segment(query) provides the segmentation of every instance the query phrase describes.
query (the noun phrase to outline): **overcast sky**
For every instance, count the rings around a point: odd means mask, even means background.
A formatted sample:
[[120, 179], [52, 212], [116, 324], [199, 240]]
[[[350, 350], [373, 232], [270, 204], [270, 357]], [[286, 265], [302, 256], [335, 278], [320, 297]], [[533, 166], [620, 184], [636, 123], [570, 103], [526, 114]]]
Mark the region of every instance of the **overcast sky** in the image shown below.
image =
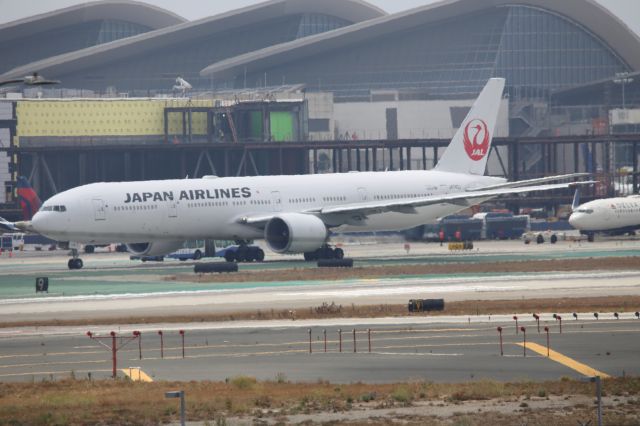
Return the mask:
[[[189, 20], [193, 20], [214, 15], [219, 13], [264, 1], [265, 0], [161, 0], [147, 0], [146, 2], [174, 12]], [[12, 0], [0, 0], [0, 24], [36, 14], [58, 9], [75, 4], [87, 2], [80, 0], [28, 0], [24, 1]], [[627, 25], [640, 34], [640, 0], [596, 0], [620, 17]], [[438, 0], [367, 0], [371, 3], [391, 13], [397, 12], [419, 6], [436, 2]]]

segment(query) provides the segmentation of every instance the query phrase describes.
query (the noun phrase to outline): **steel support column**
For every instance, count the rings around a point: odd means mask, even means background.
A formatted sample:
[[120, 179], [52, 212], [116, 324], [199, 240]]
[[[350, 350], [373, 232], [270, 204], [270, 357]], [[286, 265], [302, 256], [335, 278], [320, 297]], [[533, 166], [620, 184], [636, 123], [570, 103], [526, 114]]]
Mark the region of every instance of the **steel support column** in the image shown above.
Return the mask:
[[372, 161], [373, 165], [372, 169], [373, 171], [377, 171], [378, 170], [377, 165], [377, 148], [373, 148], [372, 151]]
[[637, 141], [632, 143], [632, 153], [633, 159], [632, 157], [633, 171], [632, 179], [633, 185], [633, 192], [634, 194], [638, 194], [638, 143]]

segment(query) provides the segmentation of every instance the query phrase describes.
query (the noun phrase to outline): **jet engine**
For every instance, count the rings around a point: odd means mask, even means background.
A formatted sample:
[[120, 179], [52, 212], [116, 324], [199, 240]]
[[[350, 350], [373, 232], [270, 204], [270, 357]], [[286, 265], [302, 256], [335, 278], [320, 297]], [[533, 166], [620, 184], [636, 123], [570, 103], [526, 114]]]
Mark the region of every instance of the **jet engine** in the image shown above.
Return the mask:
[[285, 213], [272, 218], [267, 224], [265, 228], [265, 239], [270, 249], [277, 253], [299, 253], [313, 251], [321, 247], [326, 242], [328, 235], [327, 229], [323, 221], [317, 217], [309, 214], [293, 213]]
[[134, 243], [126, 244], [127, 250], [131, 253], [138, 256], [162, 256], [173, 252], [183, 247], [185, 241], [168, 241], [162, 240], [160, 241], [155, 241], [143, 243]]

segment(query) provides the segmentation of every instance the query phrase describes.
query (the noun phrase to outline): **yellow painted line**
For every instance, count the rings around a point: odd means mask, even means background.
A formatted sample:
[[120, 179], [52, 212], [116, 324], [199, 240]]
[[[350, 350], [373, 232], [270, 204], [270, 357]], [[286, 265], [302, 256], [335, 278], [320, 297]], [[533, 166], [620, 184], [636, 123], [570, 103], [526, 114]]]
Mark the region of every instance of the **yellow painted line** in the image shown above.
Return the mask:
[[138, 367], [130, 367], [125, 369], [121, 369], [122, 372], [133, 381], [153, 382], [153, 379], [145, 373]]
[[[592, 377], [593, 376], [599, 376], [602, 378], [609, 378], [609, 375], [579, 362], [575, 360], [550, 349], [549, 354], [550, 359], [578, 372], [586, 376]], [[546, 357], [547, 355], [547, 347], [531, 342], [527, 342], [526, 348]], [[524, 343], [515, 343], [520, 346], [524, 346]]]

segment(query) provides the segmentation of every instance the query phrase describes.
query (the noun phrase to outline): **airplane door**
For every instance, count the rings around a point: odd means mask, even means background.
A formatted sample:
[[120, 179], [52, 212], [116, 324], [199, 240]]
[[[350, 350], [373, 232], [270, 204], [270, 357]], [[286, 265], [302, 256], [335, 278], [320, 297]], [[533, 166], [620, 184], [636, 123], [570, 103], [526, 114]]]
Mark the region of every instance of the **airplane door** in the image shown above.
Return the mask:
[[95, 221], [102, 221], [106, 220], [106, 213], [104, 203], [104, 201], [99, 199], [94, 199], [92, 200], [94, 211], [94, 217]]
[[368, 196], [366, 188], [358, 188], [359, 201], [364, 202], [368, 201]]
[[173, 201], [169, 201], [168, 204], [168, 217], [171, 218], [177, 218], [178, 215], [177, 202]]
[[271, 194], [272, 195], [273, 209], [274, 212], [281, 212], [282, 210], [282, 204], [281, 195], [279, 191], [272, 191]]

